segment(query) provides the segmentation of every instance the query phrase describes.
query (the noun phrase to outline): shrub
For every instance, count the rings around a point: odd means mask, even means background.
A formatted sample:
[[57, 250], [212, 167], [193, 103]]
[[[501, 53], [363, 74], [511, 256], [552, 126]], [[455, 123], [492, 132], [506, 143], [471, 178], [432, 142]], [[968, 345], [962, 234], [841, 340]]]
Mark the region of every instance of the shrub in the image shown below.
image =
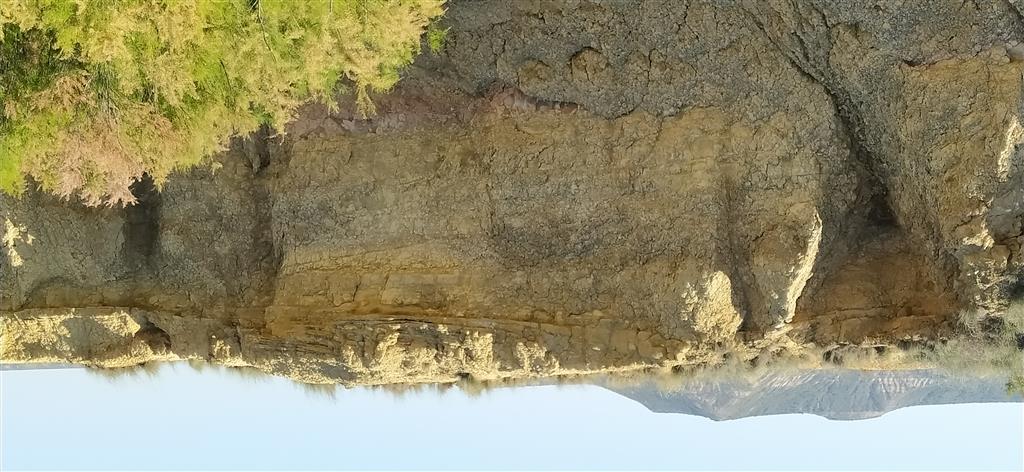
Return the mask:
[[1006, 385], [1007, 393], [1013, 395], [1017, 395], [1024, 396], [1024, 374], [1017, 373], [1012, 375], [1008, 380]]
[[160, 0], [91, 1], [63, 0], [3, 0], [0, 21], [0, 190], [19, 195], [29, 176], [44, 190], [66, 198], [76, 194], [89, 205], [133, 203], [129, 185], [148, 173], [160, 186], [171, 171], [195, 165], [224, 147], [232, 135], [251, 132], [264, 123], [282, 130], [301, 103], [314, 98], [332, 107], [339, 82], [344, 81], [363, 114], [374, 111], [368, 93], [387, 90], [397, 82], [399, 72], [419, 51], [421, 34], [442, 11], [443, 0]]
[[933, 349], [918, 352], [918, 356], [921, 360], [944, 368], [955, 373], [965, 373], [973, 375], [996, 375], [1008, 377], [1007, 390], [1013, 392], [1024, 393], [1021, 389], [1024, 383], [1024, 347], [1021, 343], [1024, 338], [1024, 300], [1012, 300], [1005, 312], [998, 316], [990, 316], [978, 322], [974, 333], [966, 332], [945, 342], [935, 345]]

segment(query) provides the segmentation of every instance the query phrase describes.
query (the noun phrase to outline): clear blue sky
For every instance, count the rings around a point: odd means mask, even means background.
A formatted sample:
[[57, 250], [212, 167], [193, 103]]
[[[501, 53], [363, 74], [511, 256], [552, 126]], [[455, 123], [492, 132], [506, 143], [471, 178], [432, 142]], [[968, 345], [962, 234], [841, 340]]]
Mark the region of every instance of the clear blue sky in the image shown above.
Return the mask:
[[824, 469], [829, 470], [1023, 470], [1024, 462], [1024, 405], [998, 404], [915, 407], [896, 411], [879, 418], [854, 422], [834, 422], [808, 415], [787, 415], [744, 419], [717, 423], [700, 417], [652, 413], [633, 401], [594, 386], [538, 387], [493, 390], [473, 399], [454, 389], [444, 393], [422, 392], [399, 398], [384, 392], [361, 389], [340, 390], [335, 399], [311, 395], [284, 379], [249, 380], [215, 370], [195, 371], [186, 366], [165, 367], [157, 376], [108, 380], [78, 369], [0, 372], [0, 470], [41, 469], [657, 469], [738, 470]]

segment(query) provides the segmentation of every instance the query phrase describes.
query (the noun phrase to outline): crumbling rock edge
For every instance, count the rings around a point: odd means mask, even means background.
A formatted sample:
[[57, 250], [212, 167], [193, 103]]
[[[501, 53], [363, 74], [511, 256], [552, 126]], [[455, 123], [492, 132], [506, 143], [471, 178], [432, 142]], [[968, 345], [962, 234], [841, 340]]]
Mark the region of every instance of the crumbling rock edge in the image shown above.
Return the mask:
[[[241, 329], [221, 321], [127, 308], [108, 307], [77, 309], [33, 309], [5, 315], [0, 349], [4, 363], [79, 364], [97, 368], [130, 368], [154, 362], [197, 361], [230, 367], [251, 368], [310, 384], [375, 385], [429, 383], [458, 383], [468, 379], [496, 385], [549, 378], [585, 378], [599, 374], [617, 374], [629, 379], [644, 372], [666, 373], [728, 365], [785, 362], [787, 367], [820, 368], [914, 369], [931, 365], [895, 349], [886, 356], [877, 356], [880, 345], [836, 345], [823, 349], [811, 344], [799, 344], [784, 336], [752, 343], [721, 345], [711, 348], [693, 343], [667, 342], [656, 344], [629, 331], [603, 332], [599, 329], [583, 329], [584, 338], [574, 337], [570, 328], [552, 325], [472, 319], [384, 319], [376, 317], [338, 321], [334, 325], [349, 336], [297, 343], [293, 337], [274, 338], [250, 329]], [[914, 347], [926, 342], [921, 338], [906, 341]]]

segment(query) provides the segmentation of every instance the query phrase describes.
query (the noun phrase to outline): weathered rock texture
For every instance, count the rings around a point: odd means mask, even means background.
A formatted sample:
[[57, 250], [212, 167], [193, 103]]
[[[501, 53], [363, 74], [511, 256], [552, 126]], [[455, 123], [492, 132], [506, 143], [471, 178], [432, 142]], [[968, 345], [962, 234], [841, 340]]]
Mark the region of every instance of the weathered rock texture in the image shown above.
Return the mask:
[[959, 312], [978, 317], [999, 315], [1024, 272], [1024, 126], [1024, 4], [1017, 0], [862, 2], [823, 0], [747, 1], [524, 1], [453, 1], [446, 20], [452, 28], [443, 54], [422, 56], [395, 92], [377, 99], [378, 114], [370, 119], [309, 105], [282, 137], [263, 133], [240, 142], [219, 159], [223, 167], [175, 176], [160, 193], [140, 182], [140, 205], [125, 209], [87, 209], [33, 193], [20, 200], [0, 197], [4, 254], [0, 274], [4, 359], [129, 364], [156, 358], [191, 357], [258, 367], [313, 382], [386, 382], [543, 375], [701, 362], [729, 347], [894, 339], [947, 334]]

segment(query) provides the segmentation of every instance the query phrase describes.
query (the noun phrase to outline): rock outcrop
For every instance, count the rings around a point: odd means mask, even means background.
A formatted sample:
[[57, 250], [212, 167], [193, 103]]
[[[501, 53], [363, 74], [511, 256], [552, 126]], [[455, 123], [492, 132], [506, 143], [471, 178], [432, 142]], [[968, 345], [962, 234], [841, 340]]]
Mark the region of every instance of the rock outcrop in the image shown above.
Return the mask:
[[1013, 1], [911, 1], [895, 4], [809, 0], [722, 2], [686, 1], [453, 1], [445, 21], [452, 27], [444, 53], [423, 55], [394, 92], [376, 98], [378, 114], [365, 120], [346, 102], [336, 114], [310, 104], [287, 130], [241, 139], [212, 166], [177, 175], [159, 192], [148, 182], [137, 183], [138, 206], [95, 210], [32, 192], [19, 200], [0, 195], [0, 319], [3, 360], [127, 365], [152, 359], [197, 358], [234, 365], [251, 365], [311, 382], [385, 383], [552, 375], [707, 362], [724, 349], [782, 342], [799, 345], [948, 335], [957, 316], [999, 317], [1024, 273], [1024, 45], [1024, 4]]

